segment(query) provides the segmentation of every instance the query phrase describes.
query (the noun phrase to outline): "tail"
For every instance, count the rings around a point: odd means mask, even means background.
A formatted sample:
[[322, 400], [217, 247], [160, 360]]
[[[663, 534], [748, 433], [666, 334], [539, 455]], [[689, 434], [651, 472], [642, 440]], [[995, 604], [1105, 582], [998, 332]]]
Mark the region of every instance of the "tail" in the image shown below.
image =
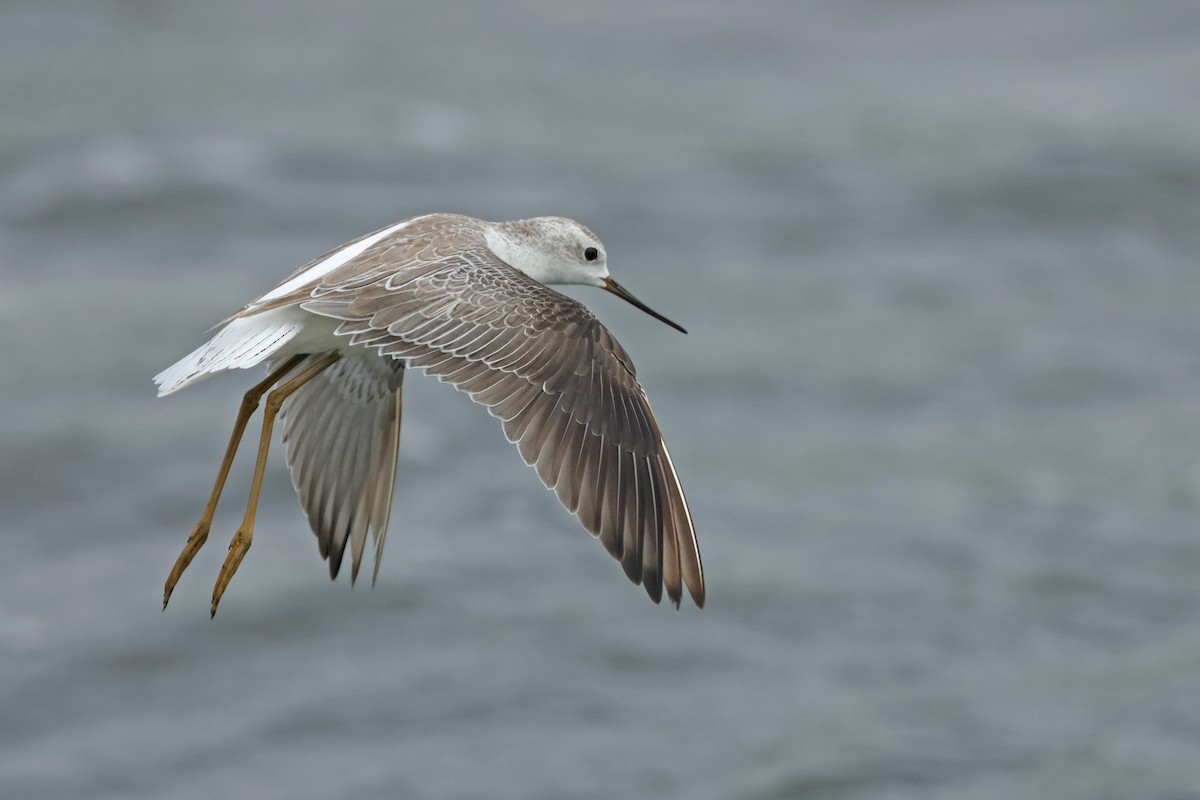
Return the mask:
[[269, 358], [299, 334], [303, 326], [301, 321], [285, 318], [279, 313], [265, 312], [251, 316], [234, 318], [205, 344], [155, 376], [153, 380], [158, 386], [158, 397], [166, 396], [212, 375], [232, 369], [253, 367]]

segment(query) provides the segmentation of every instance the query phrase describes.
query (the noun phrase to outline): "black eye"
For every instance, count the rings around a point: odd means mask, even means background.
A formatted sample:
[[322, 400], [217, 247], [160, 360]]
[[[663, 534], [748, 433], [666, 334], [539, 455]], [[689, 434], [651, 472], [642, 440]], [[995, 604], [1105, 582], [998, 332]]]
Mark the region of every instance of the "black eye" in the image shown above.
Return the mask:
[[598, 257], [598, 252], [597, 248], [593, 247], [587, 247], [584, 251], [584, 256], [586, 260], [590, 262], [595, 261]]

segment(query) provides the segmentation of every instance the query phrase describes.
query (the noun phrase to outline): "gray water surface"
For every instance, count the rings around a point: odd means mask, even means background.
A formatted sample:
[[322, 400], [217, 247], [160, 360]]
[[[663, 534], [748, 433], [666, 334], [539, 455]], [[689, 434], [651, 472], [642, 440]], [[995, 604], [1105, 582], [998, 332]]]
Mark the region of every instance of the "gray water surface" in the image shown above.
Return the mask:
[[[1161, 798], [1200, 797], [1200, 9], [1195, 2], [966, 2], [485, 4], [63, 1], [0, 4], [0, 798], [49, 798]], [[447, 387], [415, 375], [408, 382], [395, 513], [377, 588], [329, 581], [277, 453], [268, 472], [254, 545], [212, 622], [207, 598], [241, 511], [251, 458], [239, 459], [209, 542], [162, 613], [161, 583], [205, 502], [240, 395], [259, 373], [224, 376], [160, 401], [149, 378], [202, 341], [205, 329], [319, 253], [391, 221], [437, 209], [501, 220], [548, 213], [577, 217], [604, 238], [615, 277], [692, 333], [685, 337], [596, 290], [570, 290], [610, 326], [636, 360], [693, 506], [710, 585], [707, 609], [655, 607], [538, 483], [490, 417]]]

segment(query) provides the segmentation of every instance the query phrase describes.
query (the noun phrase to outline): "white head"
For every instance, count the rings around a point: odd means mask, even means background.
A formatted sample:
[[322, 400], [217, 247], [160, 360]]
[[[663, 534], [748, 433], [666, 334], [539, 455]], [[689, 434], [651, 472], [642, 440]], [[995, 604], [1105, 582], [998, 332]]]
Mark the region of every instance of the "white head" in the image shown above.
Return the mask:
[[572, 220], [561, 217], [538, 217], [514, 222], [500, 223], [487, 231], [487, 242], [491, 250], [505, 262], [543, 284], [578, 284], [602, 287], [608, 274], [605, 250], [598, 238], [586, 227]]
[[663, 322], [685, 333], [683, 328], [643, 304], [611, 278], [607, 266], [606, 252], [598, 237], [581, 224], [565, 217], [538, 217], [496, 224], [488, 227], [485, 234], [488, 247], [503, 261], [543, 284], [573, 284], [595, 286], [613, 293]]

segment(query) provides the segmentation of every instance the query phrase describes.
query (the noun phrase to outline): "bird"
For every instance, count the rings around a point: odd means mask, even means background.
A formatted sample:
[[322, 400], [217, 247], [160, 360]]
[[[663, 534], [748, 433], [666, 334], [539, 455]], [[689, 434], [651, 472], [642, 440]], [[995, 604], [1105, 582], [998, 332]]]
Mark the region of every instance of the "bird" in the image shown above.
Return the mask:
[[154, 377], [161, 398], [218, 373], [267, 364], [268, 375], [244, 394], [210, 498], [164, 583], [164, 610], [179, 579], [207, 539], [219, 498], [248, 422], [265, 395], [262, 428], [245, 514], [232, 540], [212, 593], [211, 616], [249, 549], [275, 419], [281, 418], [291, 480], [334, 580], [349, 544], [352, 583], [356, 580], [370, 530], [374, 546], [373, 584], [378, 575], [396, 481], [404, 375], [416, 368], [468, 395], [501, 422], [506, 435], [543, 483], [622, 566], [627, 577], [659, 604], [663, 590], [677, 609], [685, 586], [697, 608], [705, 604], [705, 581], [693, 521], [675, 468], [630, 356], [587, 307], [548, 286], [577, 284], [602, 288], [679, 331], [687, 331], [640, 301], [608, 274], [606, 250], [595, 234], [573, 219], [550, 216], [495, 223], [449, 212], [409, 218], [355, 239], [315, 259], [223, 321], [209, 341]]

